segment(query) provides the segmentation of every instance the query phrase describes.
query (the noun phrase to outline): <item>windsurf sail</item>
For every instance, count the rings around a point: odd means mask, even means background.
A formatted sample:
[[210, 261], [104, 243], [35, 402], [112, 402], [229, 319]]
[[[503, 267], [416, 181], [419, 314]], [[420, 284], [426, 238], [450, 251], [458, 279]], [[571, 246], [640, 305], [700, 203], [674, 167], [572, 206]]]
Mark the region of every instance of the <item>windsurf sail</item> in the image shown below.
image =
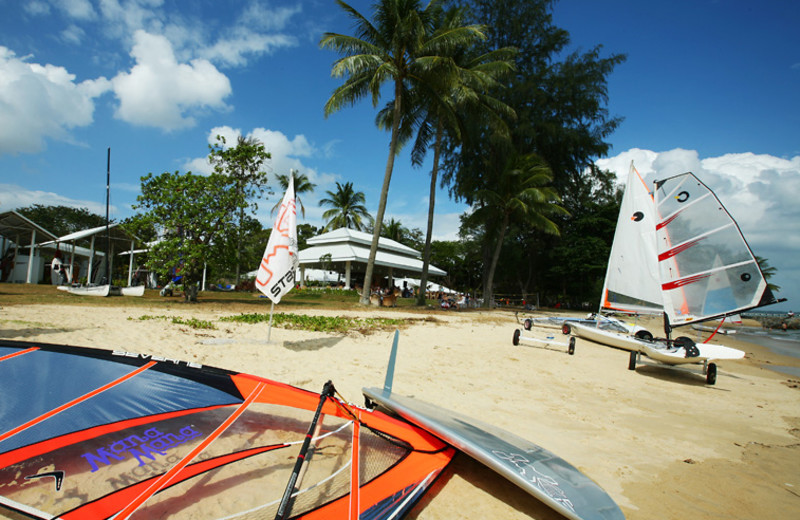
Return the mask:
[[646, 313], [663, 313], [661, 288], [658, 274], [655, 231], [656, 216], [653, 196], [643, 178], [631, 162], [630, 168], [621, 205], [604, 283], [600, 308], [600, 312]]
[[454, 451], [436, 437], [404, 421], [350, 405], [334, 397], [321, 398], [319, 394], [250, 375], [137, 353], [1, 340], [0, 351], [0, 513], [14, 511], [30, 517], [67, 520], [177, 518], [210, 519], [274, 519], [318, 406], [320, 414], [308, 443], [313, 447], [313, 457], [307, 456], [302, 475], [293, 487], [286, 518], [301, 519], [353, 518], [376, 519], [402, 518], [452, 458]]
[[656, 229], [659, 272], [665, 311], [671, 326], [680, 326], [743, 312], [750, 309], [778, 302], [769, 288], [757, 262], [738, 225], [714, 193], [690, 171], [655, 183], [655, 201], [658, 218]]
[[296, 270], [299, 262], [296, 223], [296, 206], [294, 188], [294, 177], [290, 175], [287, 190], [282, 201], [258, 270], [255, 282], [256, 287], [275, 303], [279, 303], [281, 297], [293, 288]]

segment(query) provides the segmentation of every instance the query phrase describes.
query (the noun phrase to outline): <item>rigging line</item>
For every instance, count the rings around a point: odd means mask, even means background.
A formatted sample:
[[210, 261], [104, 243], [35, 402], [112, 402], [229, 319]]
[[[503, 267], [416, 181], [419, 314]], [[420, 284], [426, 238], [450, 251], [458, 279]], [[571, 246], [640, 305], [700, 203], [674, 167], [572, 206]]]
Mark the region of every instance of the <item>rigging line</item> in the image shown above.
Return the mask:
[[5, 356], [0, 357], [0, 362], [10, 359], [17, 356], [29, 353], [34, 351], [39, 350], [39, 347], [32, 347], [25, 350], [23, 350], [9, 354]]
[[16, 434], [37, 424], [65, 410], [83, 402], [113, 387], [118, 385], [155, 365], [155, 360], [150, 362], [123, 376], [94, 390], [76, 398], [17, 427], [3, 434], [0, 434], [0, 442], [1, 442]]
[[144, 491], [134, 500], [118, 513], [112, 517], [116, 520], [125, 520], [131, 515], [146, 501], [159, 491], [168, 485], [173, 478], [181, 471], [199, 454], [203, 451], [216, 439], [224, 433], [227, 429], [247, 408], [252, 402], [256, 400], [266, 385], [262, 382], [259, 382], [243, 403], [202, 442], [191, 451], [168, 471], [159, 478]]

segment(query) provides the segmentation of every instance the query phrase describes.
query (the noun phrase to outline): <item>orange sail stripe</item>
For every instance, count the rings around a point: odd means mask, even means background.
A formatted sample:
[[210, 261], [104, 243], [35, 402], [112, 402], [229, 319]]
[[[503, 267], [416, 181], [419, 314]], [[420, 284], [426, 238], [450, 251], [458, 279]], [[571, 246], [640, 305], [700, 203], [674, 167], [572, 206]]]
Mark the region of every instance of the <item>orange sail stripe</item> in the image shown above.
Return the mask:
[[33, 347], [28, 349], [20, 351], [0, 357], [0, 362], [10, 359], [14, 357], [35, 351], [40, 349], [37, 347]]
[[170, 470], [166, 472], [133, 501], [113, 518], [120, 520], [125, 520], [132, 514], [146, 501], [160, 490], [168, 485], [171, 480], [180, 472], [199, 454], [203, 451], [216, 439], [225, 432], [230, 425], [236, 420], [259, 395], [266, 385], [263, 383], [259, 383], [242, 404], [202, 442], [190, 452], [174, 466]]
[[155, 360], [150, 362], [127, 374], [107, 384], [77, 398], [31, 420], [5, 433], [0, 435], [0, 442], [51, 417], [63, 411], [89, 399], [131, 378], [156, 364]]

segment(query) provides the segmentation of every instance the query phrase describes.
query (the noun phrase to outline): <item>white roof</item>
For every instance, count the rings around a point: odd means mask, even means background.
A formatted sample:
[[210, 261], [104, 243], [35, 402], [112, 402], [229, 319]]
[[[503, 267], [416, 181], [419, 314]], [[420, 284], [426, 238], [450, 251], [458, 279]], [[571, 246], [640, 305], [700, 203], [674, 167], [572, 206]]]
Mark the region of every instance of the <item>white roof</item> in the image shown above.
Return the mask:
[[[65, 235], [42, 245], [53, 243], [75, 241], [105, 232], [107, 227], [103, 225], [94, 228], [82, 230]], [[121, 228], [117, 229], [120, 223], [110, 223], [108, 226], [111, 240], [117, 240], [133, 241], [137, 238]]]
[[[367, 264], [372, 240], [371, 234], [344, 228], [338, 229], [307, 240], [307, 244], [311, 246], [299, 252], [299, 265], [321, 265], [323, 257], [330, 255], [330, 262], [344, 262], [348, 261]], [[394, 268], [411, 272], [421, 272], [423, 264], [420, 253], [414, 249], [382, 236], [379, 240], [378, 250], [376, 254], [375, 265]], [[430, 264], [428, 270], [429, 274], [437, 276], [445, 276], [446, 272]]]

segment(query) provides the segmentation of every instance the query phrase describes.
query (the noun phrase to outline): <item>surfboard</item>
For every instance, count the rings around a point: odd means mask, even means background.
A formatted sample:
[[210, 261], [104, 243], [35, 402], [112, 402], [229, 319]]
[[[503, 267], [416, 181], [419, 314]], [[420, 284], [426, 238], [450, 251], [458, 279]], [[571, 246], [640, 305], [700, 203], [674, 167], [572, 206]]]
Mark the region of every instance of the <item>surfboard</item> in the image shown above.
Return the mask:
[[399, 395], [375, 387], [361, 389], [368, 400], [422, 428], [495, 471], [528, 493], [567, 518], [578, 520], [601, 520], [624, 519], [624, 515], [610, 496], [592, 480], [566, 461], [544, 448], [504, 430], [468, 417], [413, 398]]
[[625, 519], [622, 511], [609, 495], [593, 481], [565, 460], [538, 445], [500, 428], [414, 398], [393, 393], [392, 388], [399, 335], [396, 331], [394, 338], [383, 389], [373, 387], [361, 389], [369, 405], [376, 404], [428, 432], [490, 468], [567, 518], [575, 520], [614, 520]]

